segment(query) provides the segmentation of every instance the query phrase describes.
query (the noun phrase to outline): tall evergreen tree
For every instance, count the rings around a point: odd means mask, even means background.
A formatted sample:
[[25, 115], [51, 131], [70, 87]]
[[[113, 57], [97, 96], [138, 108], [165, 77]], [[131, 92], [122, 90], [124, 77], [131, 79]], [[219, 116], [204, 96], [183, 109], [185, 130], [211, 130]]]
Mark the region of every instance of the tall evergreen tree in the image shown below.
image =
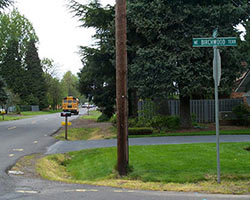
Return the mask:
[[114, 7], [108, 5], [107, 7], [103, 8], [98, 0], [93, 0], [87, 5], [82, 5], [74, 0], [70, 0], [70, 8], [81, 21], [83, 26], [87, 28], [93, 28], [97, 31], [94, 37], [96, 40], [96, 45], [99, 48], [85, 47], [81, 47], [80, 53], [82, 57], [82, 61], [84, 66], [78, 74], [79, 78], [79, 88], [80, 92], [86, 96], [89, 100], [93, 101], [96, 105], [102, 109], [102, 113], [109, 117], [114, 113], [115, 97], [116, 94], [115, 89], [115, 56], [114, 51], [115, 41], [114, 34], [115, 36], [114, 22], [114, 18], [115, 14]]
[[[191, 127], [191, 121], [189, 103], [190, 98], [201, 98], [213, 96], [213, 83], [212, 69], [213, 51], [206, 48], [192, 48], [192, 38], [197, 37], [211, 37], [213, 29], [219, 28], [219, 36], [238, 36], [235, 26], [240, 23], [245, 21], [249, 17], [244, 10], [249, 9], [249, 0], [244, 0], [240, 1], [237, 7], [233, 2], [226, 0], [212, 0], [204, 1], [194, 0], [174, 1], [162, 0], [153, 1], [149, 0], [127, 0], [127, 6], [128, 28], [128, 52], [129, 86], [137, 89], [141, 98], [152, 98], [159, 97], [164, 98], [171, 94], [179, 94], [181, 105], [180, 115], [182, 127]], [[88, 87], [90, 95], [97, 87], [94, 83], [98, 81], [96, 73], [89, 73], [89, 71], [102, 71], [104, 63], [110, 68], [114, 68], [114, 37], [113, 30], [115, 21], [111, 20], [113, 8], [101, 8], [96, 0], [88, 5], [79, 5], [76, 1], [71, 0], [72, 9], [83, 22], [83, 27], [94, 27], [96, 30], [95, 38], [99, 39], [97, 45], [99, 48], [95, 52], [89, 48], [83, 48], [84, 62], [86, 66], [82, 70], [80, 76], [80, 83]], [[222, 66], [222, 76], [220, 90], [220, 95], [228, 95], [231, 91], [235, 80], [245, 69], [241, 68], [238, 50], [237, 48], [221, 48]], [[110, 77], [115, 75], [110, 72]], [[98, 55], [102, 51], [103, 56]], [[93, 51], [97, 56], [93, 56]], [[105, 54], [110, 55], [105, 58]], [[105, 62], [107, 58], [109, 62]], [[95, 64], [99, 62], [103, 64]]]
[[48, 104], [46, 95], [47, 89], [47, 87], [43, 73], [41, 62], [38, 55], [38, 51], [35, 45], [35, 41], [31, 40], [28, 45], [27, 48], [27, 54], [25, 60], [25, 65], [26, 73], [24, 82], [25, 82], [29, 92], [29, 94], [27, 97], [27, 101], [30, 104], [40, 105], [40, 108], [44, 108], [49, 105]]
[[0, 0], [0, 9], [2, 9], [6, 8], [11, 5], [13, 4], [13, 0]]
[[[231, 1], [225, 0], [209, 0], [205, 1], [191, 0], [180, 1], [176, 0], [171, 1], [163, 0], [154, 1], [142, 0], [136, 1], [128, 1], [128, 13], [130, 24], [136, 28], [136, 34], [143, 38], [144, 42], [135, 47], [136, 56], [131, 67], [132, 76], [137, 78], [136, 87], [144, 94], [154, 96], [162, 92], [178, 92], [180, 99], [180, 114], [182, 127], [191, 127], [191, 122], [189, 100], [194, 97], [203, 97], [212, 96], [213, 92], [212, 63], [213, 57], [213, 53], [212, 49], [204, 48], [192, 48], [192, 38], [199, 37], [211, 37], [212, 32], [215, 28], [219, 28], [219, 36], [227, 37], [232, 36], [238, 36], [235, 26], [249, 17], [244, 11], [249, 5], [249, 1], [242, 1], [237, 8]], [[222, 75], [220, 87], [220, 94], [229, 94], [233, 88], [233, 83], [243, 70], [241, 67], [237, 48], [221, 48], [222, 66]]]
[[4, 89], [5, 85], [3, 80], [0, 76], [0, 106], [3, 107], [6, 103], [8, 98], [6, 93]]
[[244, 40], [240, 43], [240, 47], [241, 57], [242, 61], [245, 61], [249, 69], [250, 69], [250, 21], [248, 21], [243, 24], [246, 32], [245, 31]]

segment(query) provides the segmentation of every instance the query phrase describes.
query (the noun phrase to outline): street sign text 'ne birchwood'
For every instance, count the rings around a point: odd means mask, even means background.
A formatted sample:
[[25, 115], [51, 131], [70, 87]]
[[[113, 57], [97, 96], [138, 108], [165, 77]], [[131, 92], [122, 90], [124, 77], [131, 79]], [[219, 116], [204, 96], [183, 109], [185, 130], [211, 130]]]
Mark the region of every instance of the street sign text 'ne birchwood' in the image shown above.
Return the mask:
[[216, 38], [193, 38], [193, 47], [205, 47], [222, 46], [237, 46], [237, 42], [236, 37], [220, 37]]
[[217, 157], [217, 182], [219, 183], [221, 182], [220, 177], [220, 153], [219, 130], [219, 113], [218, 92], [218, 87], [220, 82], [221, 70], [221, 63], [220, 52], [218, 48], [218, 47], [229, 46], [237, 46], [237, 41], [236, 37], [217, 37], [218, 33], [218, 28], [213, 31], [212, 37], [213, 36], [212, 38], [193, 38], [193, 47], [213, 47], [214, 54], [213, 65], [213, 74], [215, 85], [215, 94], [214, 92], [215, 98], [215, 111], [216, 131], [216, 137]]

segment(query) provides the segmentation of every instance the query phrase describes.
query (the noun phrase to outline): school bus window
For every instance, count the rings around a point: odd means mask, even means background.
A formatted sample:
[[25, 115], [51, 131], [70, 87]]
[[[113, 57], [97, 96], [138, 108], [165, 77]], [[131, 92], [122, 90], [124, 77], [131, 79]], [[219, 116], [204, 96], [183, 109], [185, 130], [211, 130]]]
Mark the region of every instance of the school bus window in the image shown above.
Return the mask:
[[79, 100], [73, 97], [69, 96], [68, 96], [64, 98], [62, 102], [63, 113], [64, 112], [70, 112], [78, 115], [79, 114], [79, 110], [78, 103], [79, 105]]

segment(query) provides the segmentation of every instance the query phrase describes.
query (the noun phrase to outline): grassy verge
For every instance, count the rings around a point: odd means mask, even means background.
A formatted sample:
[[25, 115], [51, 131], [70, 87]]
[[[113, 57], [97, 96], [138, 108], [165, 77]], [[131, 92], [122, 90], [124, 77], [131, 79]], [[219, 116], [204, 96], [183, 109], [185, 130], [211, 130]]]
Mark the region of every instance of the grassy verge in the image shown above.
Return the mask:
[[102, 116], [101, 115], [101, 112], [100, 111], [92, 110], [90, 112], [89, 110], [89, 115], [85, 115], [80, 118], [82, 119], [86, 119], [90, 120], [97, 121], [98, 117]]
[[20, 116], [15, 116], [9, 115], [5, 115], [4, 118], [4, 120], [3, 119], [1, 115], [0, 117], [0, 121], [7, 121], [16, 120], [27, 118], [28, 117]]
[[63, 111], [61, 110], [51, 110], [47, 111], [39, 111], [35, 112], [29, 111], [21, 112], [21, 115], [26, 116], [41, 115], [52, 114], [57, 113]]
[[40, 159], [37, 165], [38, 172], [44, 177], [52, 180], [63, 181], [74, 183], [83, 183], [99, 185], [106, 185], [116, 187], [122, 187], [134, 189], [161, 190], [184, 191], [191, 191], [215, 193], [236, 194], [250, 194], [250, 173], [249, 169], [250, 163], [250, 152], [244, 149], [249, 147], [250, 143], [223, 143], [221, 146], [221, 166], [222, 184], [216, 184], [216, 144], [194, 144], [172, 145], [130, 146], [130, 165], [131, 171], [127, 177], [119, 178], [114, 169], [116, 162], [116, 148], [90, 149], [77, 152], [72, 152], [65, 154], [51, 155]]
[[[87, 140], [91, 138], [95, 135], [99, 133], [98, 132], [101, 130], [98, 128], [70, 128], [68, 131], [68, 140], [72, 141], [79, 140]], [[59, 140], [65, 140], [65, 133], [64, 131], [62, 132], [58, 135], [55, 138]]]
[[[105, 139], [109, 139], [114, 138], [116, 137], [116, 133], [113, 127], [111, 127], [103, 131], [101, 128], [69, 128], [68, 131], [68, 139], [69, 141], [82, 140], [86, 140]], [[57, 139], [60, 140], [65, 140], [65, 134], [64, 130], [54, 137]]]
[[20, 115], [10, 114], [4, 115], [4, 120], [3, 119], [1, 115], [0, 117], [0, 121], [4, 121], [18, 120], [22, 119], [27, 118], [30, 116], [41, 115], [51, 114], [61, 112], [61, 110], [52, 110], [50, 111], [43, 111], [33, 112], [29, 111], [21, 112], [21, 114]]

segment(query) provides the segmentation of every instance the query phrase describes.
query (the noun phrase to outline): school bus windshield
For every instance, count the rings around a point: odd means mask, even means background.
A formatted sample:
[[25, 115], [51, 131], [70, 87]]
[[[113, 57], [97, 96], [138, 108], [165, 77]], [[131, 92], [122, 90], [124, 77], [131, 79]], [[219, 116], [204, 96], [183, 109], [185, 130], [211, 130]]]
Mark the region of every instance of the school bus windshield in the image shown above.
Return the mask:
[[79, 100], [77, 98], [70, 96], [68, 96], [64, 98], [62, 102], [62, 107], [64, 112], [70, 112], [76, 114], [76, 115], [79, 114]]

